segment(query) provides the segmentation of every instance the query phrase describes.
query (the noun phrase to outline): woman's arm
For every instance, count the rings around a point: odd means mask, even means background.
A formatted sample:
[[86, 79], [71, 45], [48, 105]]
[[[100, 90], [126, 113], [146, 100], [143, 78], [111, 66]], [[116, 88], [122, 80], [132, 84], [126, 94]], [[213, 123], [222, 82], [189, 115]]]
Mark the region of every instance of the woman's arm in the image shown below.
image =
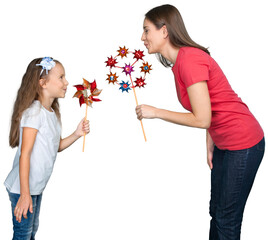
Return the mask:
[[73, 133], [69, 136], [65, 138], [60, 140], [59, 150], [58, 151], [60, 152], [67, 148], [71, 145], [78, 139], [82, 136], [84, 135], [84, 133], [88, 134], [90, 130], [89, 126], [89, 122], [88, 120], [86, 121], [83, 119], [82, 119], [74, 133]]
[[211, 106], [209, 93], [206, 81], [202, 81], [194, 84], [187, 88], [187, 90], [192, 109], [192, 112], [188, 113], [182, 113], [170, 111], [163, 109], [159, 109], [151, 106], [145, 105], [140, 105], [136, 107], [136, 111], [138, 119], [140, 120], [144, 118], [158, 118], [170, 122], [181, 125], [192, 127], [202, 128], [206, 129], [210, 127], [211, 119]]
[[20, 197], [15, 208], [14, 213], [18, 222], [22, 222], [21, 221], [22, 214], [25, 219], [26, 219], [28, 210], [28, 208], [31, 213], [33, 213], [33, 209], [32, 200], [30, 193], [29, 184], [30, 160], [31, 155], [34, 144], [38, 130], [33, 128], [24, 127], [23, 130], [22, 134], [22, 138], [21, 153], [19, 163], [20, 188]]
[[206, 137], [207, 153], [207, 162], [211, 170], [213, 167], [212, 161], [213, 157], [214, 146], [215, 146], [213, 141], [208, 131], [208, 129], [206, 133]]

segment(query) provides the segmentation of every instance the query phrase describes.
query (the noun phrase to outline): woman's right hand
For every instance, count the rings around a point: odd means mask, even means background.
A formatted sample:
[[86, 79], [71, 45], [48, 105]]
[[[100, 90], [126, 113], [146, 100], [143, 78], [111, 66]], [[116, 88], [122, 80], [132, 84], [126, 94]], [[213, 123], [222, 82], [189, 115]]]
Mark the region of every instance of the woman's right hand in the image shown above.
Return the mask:
[[156, 116], [157, 108], [147, 105], [141, 104], [143, 105], [138, 105], [136, 108], [136, 110], [137, 118], [140, 120], [144, 119], [142, 118], [149, 119], [156, 118]]
[[22, 214], [24, 218], [27, 219], [27, 214], [29, 209], [30, 213], [33, 213], [33, 209], [32, 198], [30, 194], [26, 194], [24, 195], [22, 194], [19, 199], [15, 208], [14, 213], [15, 216], [17, 221], [20, 223], [21, 222]]

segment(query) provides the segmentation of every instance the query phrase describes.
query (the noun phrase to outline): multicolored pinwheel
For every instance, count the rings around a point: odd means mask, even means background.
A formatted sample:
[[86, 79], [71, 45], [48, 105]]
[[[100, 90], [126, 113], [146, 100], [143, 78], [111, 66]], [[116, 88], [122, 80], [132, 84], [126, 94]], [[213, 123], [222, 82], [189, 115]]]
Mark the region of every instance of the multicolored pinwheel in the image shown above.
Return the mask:
[[[110, 68], [110, 73], [106, 75], [109, 77], [107, 79], [109, 84], [111, 83], [120, 85], [119, 91], [120, 90], [123, 92], [127, 92], [132, 89], [133, 89], [134, 94], [136, 102], [136, 105], [138, 105], [137, 97], [136, 95], [135, 88], [138, 87], [140, 88], [145, 86], [146, 85], [145, 80], [146, 74], [151, 72], [150, 71], [152, 70], [151, 65], [149, 65], [147, 61], [146, 63], [143, 59], [144, 55], [143, 51], [139, 50], [135, 50], [134, 52], [129, 51], [129, 49], [124, 46], [123, 48], [119, 46], [119, 50], [117, 50], [118, 54], [114, 58], [113, 56], [109, 57], [108, 58], [106, 62], [105, 60], [106, 66]], [[134, 67], [134, 66], [139, 60], [143, 61], [140, 72], [144, 72], [144, 77], [136, 77], [135, 84], [135, 86], [132, 80], [132, 73], [135, 72]], [[121, 61], [125, 56], [127, 59], [127, 55], [131, 52], [134, 56], [132, 57], [137, 60], [132, 64], [128, 63], [124, 63], [125, 65], [126, 66], [122, 67], [115, 65], [118, 64], [117, 60], [120, 61], [117, 59], [120, 55], [121, 57]], [[129, 76], [130, 80], [130, 82], [121, 80], [120, 84], [118, 81], [119, 76], [116, 75], [116, 72], [112, 73], [112, 68], [117, 69], [123, 69], [122, 73], [125, 73], [125, 76]], [[146, 142], [146, 138], [142, 122], [141, 120], [141, 124], [145, 140]]]

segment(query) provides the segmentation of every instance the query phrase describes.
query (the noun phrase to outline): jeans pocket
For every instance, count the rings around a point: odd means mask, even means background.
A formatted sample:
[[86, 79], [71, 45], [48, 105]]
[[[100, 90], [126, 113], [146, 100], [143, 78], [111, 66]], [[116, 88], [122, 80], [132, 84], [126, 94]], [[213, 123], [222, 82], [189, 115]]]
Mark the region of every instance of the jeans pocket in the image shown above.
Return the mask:
[[8, 191], [10, 202], [11, 200], [12, 207], [15, 207], [16, 206], [18, 201], [20, 197], [20, 195], [18, 194], [12, 193], [7, 190]]
[[258, 151], [264, 151], [265, 149], [265, 139], [264, 138], [256, 145], [258, 146], [256, 146]]

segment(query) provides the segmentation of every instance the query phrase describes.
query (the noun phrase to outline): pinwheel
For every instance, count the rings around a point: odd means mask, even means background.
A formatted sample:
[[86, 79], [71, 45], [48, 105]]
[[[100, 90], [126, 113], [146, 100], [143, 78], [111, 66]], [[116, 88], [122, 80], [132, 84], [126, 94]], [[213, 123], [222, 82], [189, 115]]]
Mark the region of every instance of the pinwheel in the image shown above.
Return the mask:
[[[87, 116], [88, 106], [92, 107], [93, 102], [97, 102], [102, 101], [98, 98], [95, 97], [99, 96], [102, 90], [97, 89], [97, 85], [95, 80], [91, 83], [87, 81], [87, 80], [83, 78], [83, 84], [79, 85], [74, 85], [74, 88], [75, 86], [77, 90], [73, 97], [77, 97], [79, 100], [80, 107], [83, 105], [81, 104], [86, 104], [86, 108], [85, 121], [87, 120]], [[84, 132], [83, 147], [83, 151], [84, 153], [85, 141], [85, 136], [86, 134]], [[88, 90], [91, 93], [89, 94], [88, 95]]]
[[[120, 85], [119, 91], [120, 90], [123, 92], [127, 92], [128, 94], [128, 91], [133, 89], [134, 94], [136, 103], [138, 106], [138, 102], [136, 93], [135, 88], [138, 87], [140, 88], [145, 86], [146, 85], [145, 80], [146, 74], [151, 72], [150, 71], [152, 70], [151, 65], [149, 65], [147, 61], [146, 63], [143, 59], [144, 55], [143, 51], [139, 50], [135, 50], [134, 52], [129, 51], [129, 49], [124, 46], [123, 48], [119, 46], [119, 50], [117, 50], [118, 54], [114, 58], [113, 56], [109, 57], [108, 58], [106, 62], [105, 60], [106, 66], [110, 68], [110, 73], [106, 75], [109, 77], [107, 79], [109, 84], [111, 83]], [[140, 66], [141, 71], [139, 72], [144, 73], [144, 77], [137, 77], [134, 85], [132, 78], [132, 73], [135, 72], [134, 67], [134, 66], [139, 60], [143, 61], [142, 66]], [[137, 59], [134, 63], [130, 64], [131, 63], [123, 63], [126, 65], [122, 67], [117, 65], [119, 60], [117, 59], [120, 55], [121, 59], [120, 60], [127, 57], [128, 54], [134, 54], [133, 59]], [[117, 69], [122, 69], [122, 73], [125, 73], [126, 78], [128, 75], [130, 79], [130, 82], [121, 80], [120, 84], [118, 81], [119, 76], [116, 75], [116, 73], [112, 73], [112, 68]], [[146, 137], [142, 121], [140, 121], [145, 141], [146, 141]]]

